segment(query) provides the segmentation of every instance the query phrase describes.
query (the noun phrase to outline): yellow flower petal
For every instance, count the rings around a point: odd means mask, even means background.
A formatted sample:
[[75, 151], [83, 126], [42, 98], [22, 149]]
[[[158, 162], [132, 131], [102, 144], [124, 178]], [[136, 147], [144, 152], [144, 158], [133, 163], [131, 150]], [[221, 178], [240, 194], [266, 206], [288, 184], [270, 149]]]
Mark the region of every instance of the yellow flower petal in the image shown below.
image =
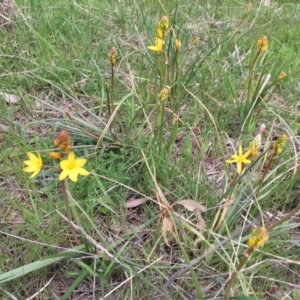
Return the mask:
[[43, 166], [42, 160], [40, 155], [41, 154], [37, 153], [37, 156], [30, 152], [27, 153], [29, 160], [25, 160], [23, 163], [28, 167], [23, 168], [23, 171], [26, 172], [31, 172], [34, 174], [31, 174], [30, 178], [32, 178], [36, 176], [41, 170]]
[[78, 172], [74, 171], [71, 171], [69, 174], [70, 181], [71, 179], [73, 182], [77, 182]]
[[64, 179], [68, 176], [69, 172], [68, 171], [64, 171], [64, 170], [60, 173], [59, 178], [60, 181]]
[[162, 51], [163, 45], [163, 40], [159, 38], [156, 38], [156, 45], [154, 46], [148, 46], [147, 48], [153, 51], [158, 52]]
[[78, 168], [77, 170], [78, 174], [85, 176], [89, 175], [89, 172], [86, 170], [82, 168]]
[[86, 159], [82, 158], [78, 158], [77, 160], [76, 158], [75, 164], [77, 168], [80, 168], [86, 164]]

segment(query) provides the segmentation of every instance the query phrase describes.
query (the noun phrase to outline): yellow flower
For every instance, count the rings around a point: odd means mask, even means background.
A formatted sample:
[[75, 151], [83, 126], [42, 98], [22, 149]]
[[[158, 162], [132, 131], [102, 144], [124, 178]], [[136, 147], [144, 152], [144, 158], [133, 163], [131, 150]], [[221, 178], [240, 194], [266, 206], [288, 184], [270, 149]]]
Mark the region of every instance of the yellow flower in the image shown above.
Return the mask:
[[28, 152], [27, 154], [29, 158], [29, 160], [25, 160], [24, 163], [24, 164], [28, 166], [24, 168], [23, 171], [26, 172], [33, 172], [33, 174], [29, 177], [31, 178], [35, 177], [41, 170], [43, 166], [42, 160], [40, 155], [38, 152], [36, 157], [32, 152]]
[[240, 144], [239, 149], [239, 155], [235, 154], [231, 156], [232, 158], [232, 160], [226, 160], [226, 163], [237, 163], [237, 173], [240, 174], [242, 170], [242, 165], [245, 164], [249, 164], [252, 162], [246, 158], [250, 155], [250, 150], [243, 154], [242, 146]]
[[83, 158], [79, 158], [75, 159], [75, 155], [74, 152], [70, 152], [67, 159], [60, 162], [60, 166], [62, 170], [62, 171], [59, 177], [59, 181], [64, 179], [68, 176], [73, 182], [77, 182], [77, 180], [78, 174], [86, 176], [90, 173], [83, 168], [81, 168], [85, 165], [86, 161], [87, 160]]
[[154, 46], [148, 46], [147, 48], [153, 51], [158, 52], [162, 51], [163, 47], [163, 40], [159, 38], [156, 38], [156, 45]]
[[249, 248], [257, 248], [262, 247], [269, 238], [267, 229], [264, 227], [260, 227], [258, 228], [253, 230], [252, 232], [252, 236], [249, 238], [248, 243]]
[[259, 53], [260, 52], [265, 52], [268, 48], [268, 43], [267, 38], [268, 37], [265, 36], [261, 37], [261, 38], [257, 40], [257, 45]]

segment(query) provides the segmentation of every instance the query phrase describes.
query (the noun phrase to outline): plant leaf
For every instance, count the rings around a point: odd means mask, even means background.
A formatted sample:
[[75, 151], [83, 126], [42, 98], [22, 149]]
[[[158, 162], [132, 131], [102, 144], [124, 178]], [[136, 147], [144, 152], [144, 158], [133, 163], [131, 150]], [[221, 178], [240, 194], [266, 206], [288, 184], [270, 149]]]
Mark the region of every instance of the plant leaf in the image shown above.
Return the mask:
[[80, 250], [84, 250], [84, 247], [85, 246], [81, 245], [73, 249], [76, 251], [69, 250], [61, 253], [46, 257], [38, 261], [33, 262], [7, 272], [0, 274], [0, 284], [10, 281], [23, 276], [31, 272], [39, 270], [44, 267], [51, 265], [57, 262], [66, 258], [73, 257], [75, 257], [81, 255]]

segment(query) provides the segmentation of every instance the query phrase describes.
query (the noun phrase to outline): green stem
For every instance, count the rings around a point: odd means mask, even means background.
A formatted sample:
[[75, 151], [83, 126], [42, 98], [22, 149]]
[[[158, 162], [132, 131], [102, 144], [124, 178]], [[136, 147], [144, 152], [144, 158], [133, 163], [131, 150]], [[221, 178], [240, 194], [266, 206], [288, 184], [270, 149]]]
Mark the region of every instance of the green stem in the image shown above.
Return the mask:
[[179, 68], [179, 74], [181, 74], [183, 68], [187, 60], [191, 53], [194, 48], [194, 46], [192, 45], [184, 60], [181, 64]]
[[164, 44], [163, 46], [164, 60], [164, 82], [163, 87], [166, 87], [168, 83], [168, 59], [167, 54], [164, 48]]
[[247, 79], [245, 85], [241, 99], [241, 102], [242, 104], [245, 98], [246, 92], [247, 91], [249, 87], [250, 79], [252, 76], [253, 70], [255, 65], [258, 58], [261, 53], [261, 52], [262, 51], [258, 50], [254, 59], [251, 65]]
[[[114, 86], [115, 82], [114, 77], [114, 67], [112, 64], [111, 69], [111, 93], [110, 97], [111, 111], [111, 115], [114, 111]], [[120, 142], [120, 140], [119, 138], [116, 130], [115, 117], [113, 117], [111, 124], [111, 129], [117, 141]]]
[[256, 198], [258, 198], [260, 191], [262, 187], [262, 185], [266, 176], [266, 174], [267, 174], [276, 158], [276, 155], [273, 155], [267, 165], [264, 169], [264, 172], [260, 181], [259, 187], [258, 188], [256, 192]]
[[69, 199], [67, 191], [67, 182], [65, 178], [63, 181], [62, 179], [62, 191], [65, 204], [67, 217], [70, 230], [75, 241], [77, 245], [79, 245], [81, 244], [77, 236], [74, 228], [71, 223], [72, 219], [71, 220], [71, 215], [69, 203]]
[[157, 129], [157, 133], [158, 143], [159, 150], [161, 150], [162, 144], [163, 132], [164, 116], [165, 104], [164, 102], [166, 101], [159, 101], [158, 99], [159, 102], [157, 110], [156, 119], [156, 123], [155, 125]]
[[111, 117], [111, 108], [109, 92], [108, 88], [108, 84], [106, 81], [105, 86], [106, 93], [107, 99], [107, 104], [108, 112], [108, 116]]
[[[179, 49], [175, 49], [175, 52], [174, 57], [172, 63], [171, 69], [171, 73], [170, 84], [173, 89], [173, 84], [175, 84], [175, 77], [174, 79], [175, 73], [175, 65], [177, 64], [178, 56]], [[170, 101], [170, 107], [173, 112], [172, 94], [172, 88], [170, 91], [170, 97], [169, 95]]]
[[232, 36], [228, 44], [227, 49], [227, 50], [231, 48], [233, 43], [233, 40], [236, 35], [240, 29], [244, 21], [246, 16], [248, 13], [246, 12], [243, 17]]

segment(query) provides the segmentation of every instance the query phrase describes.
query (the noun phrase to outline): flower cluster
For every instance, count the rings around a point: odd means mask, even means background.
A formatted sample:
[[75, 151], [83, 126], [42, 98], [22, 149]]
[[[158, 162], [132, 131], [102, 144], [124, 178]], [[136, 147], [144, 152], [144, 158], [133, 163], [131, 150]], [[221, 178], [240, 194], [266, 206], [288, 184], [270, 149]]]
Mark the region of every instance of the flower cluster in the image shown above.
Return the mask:
[[112, 47], [110, 51], [109, 57], [109, 61], [110, 61], [112, 67], [114, 67], [116, 63], [117, 59], [117, 49], [114, 47]]
[[284, 134], [282, 135], [273, 143], [272, 148], [274, 152], [274, 155], [277, 156], [281, 153], [285, 145], [286, 141], [286, 135]]
[[[54, 141], [54, 145], [60, 149], [60, 153], [54, 152], [50, 152], [50, 157], [57, 160], [60, 160], [60, 166], [61, 172], [59, 176], [59, 180], [62, 180], [68, 177], [74, 182], [77, 182], [78, 175], [82, 175], [86, 176], [90, 173], [83, 168], [87, 160], [83, 158], [75, 158], [74, 152], [70, 152], [71, 146], [71, 140], [68, 134], [65, 130], [62, 130]], [[26, 166], [22, 171], [32, 173], [30, 177], [31, 178], [35, 177], [42, 169], [44, 166], [40, 154], [35, 155], [29, 151], [27, 154], [30, 160], [25, 160], [24, 163]], [[69, 153], [67, 159], [63, 159], [67, 152]]]
[[[246, 165], [251, 163], [251, 159], [253, 159], [257, 157], [259, 153], [259, 150], [261, 146], [261, 133], [258, 133], [249, 144], [249, 148], [244, 154], [243, 151], [242, 146], [239, 146], [239, 150], [238, 154], [234, 154], [231, 156], [232, 160], [226, 160], [226, 163], [236, 163], [237, 165], [237, 173], [240, 174], [245, 166]], [[285, 145], [286, 141], [286, 136], [287, 135], [283, 134], [271, 145], [271, 149], [273, 150], [273, 157], [277, 157], [282, 151]]]
[[165, 36], [167, 31], [169, 27], [169, 21], [167, 16], [163, 16], [159, 22], [156, 30], [156, 34], [155, 45], [146, 47], [149, 49], [156, 52], [160, 52], [163, 51], [163, 48]]
[[268, 48], [268, 43], [267, 38], [266, 36], [262, 36], [261, 38], [257, 40], [258, 53], [259, 52], [265, 52]]
[[169, 89], [167, 88], [163, 88], [158, 95], [158, 98], [160, 102], [161, 102], [165, 101], [168, 97], [169, 93]]
[[249, 145], [249, 149], [244, 153], [243, 154], [242, 146], [239, 146], [239, 153], [231, 156], [232, 160], [226, 160], [227, 163], [237, 163], [237, 173], [240, 174], [246, 164], [250, 164], [252, 159], [258, 156], [259, 150], [261, 146], [261, 133], [258, 133], [253, 139], [250, 143]]
[[257, 248], [262, 247], [269, 238], [267, 229], [264, 227], [260, 227], [258, 228], [253, 230], [252, 232], [252, 236], [249, 238], [248, 243], [249, 248]]
[[58, 136], [57, 137], [53, 142], [56, 147], [60, 148], [60, 151], [63, 153], [67, 153], [71, 148], [71, 140], [68, 134], [65, 130], [61, 130]]

